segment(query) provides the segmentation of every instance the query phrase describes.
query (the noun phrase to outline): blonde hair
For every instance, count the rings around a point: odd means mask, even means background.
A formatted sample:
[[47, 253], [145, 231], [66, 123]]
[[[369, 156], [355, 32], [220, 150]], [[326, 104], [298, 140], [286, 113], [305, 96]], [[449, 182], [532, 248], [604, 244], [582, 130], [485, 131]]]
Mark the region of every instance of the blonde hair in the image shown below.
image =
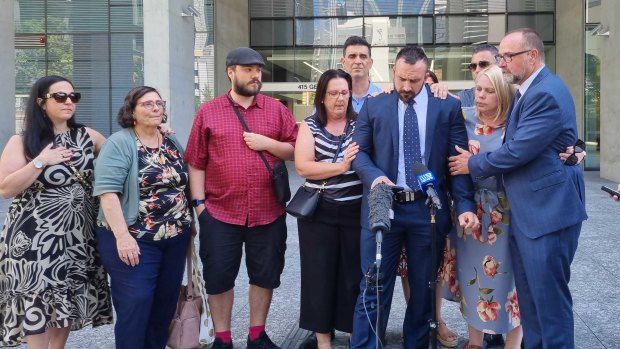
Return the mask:
[[[495, 91], [498, 101], [498, 108], [493, 121], [499, 121], [504, 122], [506, 119], [510, 105], [514, 96], [514, 89], [512, 85], [505, 81], [501, 68], [496, 65], [492, 65], [480, 71], [477, 76], [475, 82], [477, 83], [481, 76], [486, 76], [490, 81]], [[480, 117], [478, 110], [476, 109], [476, 116]]]

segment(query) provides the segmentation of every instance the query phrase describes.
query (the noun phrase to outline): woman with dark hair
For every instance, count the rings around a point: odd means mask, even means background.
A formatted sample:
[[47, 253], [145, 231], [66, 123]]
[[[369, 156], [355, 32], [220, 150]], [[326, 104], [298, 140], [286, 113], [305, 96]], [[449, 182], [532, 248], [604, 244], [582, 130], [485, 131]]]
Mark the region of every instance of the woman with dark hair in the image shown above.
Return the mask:
[[123, 129], [111, 135], [102, 148], [96, 164], [94, 194], [100, 197], [101, 205], [97, 222], [97, 245], [104, 265], [111, 278], [112, 298], [117, 317], [115, 328], [116, 348], [165, 348], [168, 336], [168, 328], [174, 313], [181, 286], [188, 244], [191, 237], [190, 228], [192, 217], [185, 191], [188, 181], [188, 172], [183, 159], [183, 149], [173, 134], [161, 134], [159, 127], [165, 120], [165, 103], [156, 89], [142, 85], [129, 91], [118, 113], [118, 122]]
[[355, 172], [351, 170], [351, 163], [360, 149], [352, 140], [357, 115], [352, 107], [351, 97], [352, 81], [350, 75], [343, 71], [331, 69], [323, 73], [318, 82], [314, 103], [316, 113], [308, 117], [301, 123], [295, 149], [295, 166], [299, 175], [306, 178], [305, 187], [324, 190], [312, 220], [298, 219], [301, 268], [301, 294], [300, 327], [315, 332], [319, 349], [330, 348], [330, 332], [334, 329], [350, 333], [352, 329], [353, 312], [359, 290], [359, 285], [362, 275], [360, 268], [360, 218], [362, 191], [362, 184]]
[[10, 139], [0, 157], [0, 194], [5, 198], [15, 197], [8, 211], [3, 229], [0, 235], [0, 346], [15, 346], [27, 341], [29, 348], [63, 348], [71, 331], [90, 325], [97, 326], [113, 322], [107, 277], [97, 254], [94, 234], [97, 204], [92, 195], [92, 184], [94, 169], [94, 159], [105, 139], [101, 134], [75, 122], [75, 110], [81, 96], [68, 79], [57, 76], [47, 76], [38, 80], [32, 87], [26, 107], [24, 132]]

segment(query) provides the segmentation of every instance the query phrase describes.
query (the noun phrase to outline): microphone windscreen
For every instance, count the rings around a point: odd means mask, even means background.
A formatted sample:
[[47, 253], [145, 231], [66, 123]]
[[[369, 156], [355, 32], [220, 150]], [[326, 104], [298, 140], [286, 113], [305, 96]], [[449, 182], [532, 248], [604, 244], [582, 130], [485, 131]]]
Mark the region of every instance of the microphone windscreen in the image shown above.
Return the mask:
[[370, 190], [368, 197], [369, 213], [369, 225], [372, 231], [376, 233], [379, 229], [386, 233], [390, 228], [390, 210], [392, 206], [393, 197], [392, 196], [392, 187], [384, 183], [381, 183]]

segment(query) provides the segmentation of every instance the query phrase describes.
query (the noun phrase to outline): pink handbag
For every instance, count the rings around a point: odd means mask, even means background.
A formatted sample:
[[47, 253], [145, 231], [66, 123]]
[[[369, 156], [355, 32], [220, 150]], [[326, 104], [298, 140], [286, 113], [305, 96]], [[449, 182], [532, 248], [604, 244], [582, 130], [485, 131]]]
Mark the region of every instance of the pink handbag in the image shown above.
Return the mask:
[[182, 285], [177, 305], [176, 311], [169, 328], [169, 336], [167, 344], [171, 349], [192, 349], [201, 347], [199, 339], [201, 314], [203, 310], [203, 301], [200, 295], [194, 293], [192, 278], [192, 265], [191, 256], [193, 248], [193, 239], [190, 239], [190, 244], [187, 255], [187, 273], [188, 285]]

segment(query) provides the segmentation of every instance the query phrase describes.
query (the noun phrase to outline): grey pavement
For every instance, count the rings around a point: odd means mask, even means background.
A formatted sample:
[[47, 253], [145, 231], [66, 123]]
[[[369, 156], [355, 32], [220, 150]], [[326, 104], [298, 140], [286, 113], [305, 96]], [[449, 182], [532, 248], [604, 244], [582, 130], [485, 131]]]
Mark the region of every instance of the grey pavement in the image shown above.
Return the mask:
[[[609, 199], [608, 195], [600, 190], [600, 185], [610, 185], [615, 188], [615, 183], [599, 178], [599, 172], [586, 172], [586, 189], [588, 220], [584, 222], [577, 252], [572, 267], [572, 278], [570, 284], [574, 302], [576, 348], [588, 349], [603, 349], [620, 348], [620, 269], [620, 237], [619, 230], [616, 226], [619, 222], [620, 204]], [[288, 216], [287, 223], [289, 230], [286, 255], [286, 265], [282, 277], [282, 285], [275, 291], [267, 325], [267, 331], [274, 342], [286, 348], [295, 348], [306, 333], [298, 330], [298, 321], [300, 297], [300, 285], [299, 248], [296, 221]], [[249, 308], [247, 295], [248, 279], [243, 266], [236, 283], [232, 330], [234, 343], [239, 349], [245, 347], [249, 314]], [[89, 328], [71, 333], [66, 348], [114, 348], [113, 325], [108, 325], [93, 329]], [[387, 331], [388, 343], [384, 349], [402, 348], [401, 327], [404, 318], [405, 304], [401, 286], [397, 284]], [[458, 304], [444, 301], [443, 315], [450, 328], [460, 336], [458, 349], [466, 345], [466, 325], [458, 310]], [[334, 348], [345, 348], [347, 344], [347, 335], [338, 332]], [[288, 167], [291, 174], [291, 187], [293, 191], [303, 182], [294, 172], [294, 168]], [[9, 204], [9, 200], [0, 200], [0, 219], [4, 220], [5, 214]]]

